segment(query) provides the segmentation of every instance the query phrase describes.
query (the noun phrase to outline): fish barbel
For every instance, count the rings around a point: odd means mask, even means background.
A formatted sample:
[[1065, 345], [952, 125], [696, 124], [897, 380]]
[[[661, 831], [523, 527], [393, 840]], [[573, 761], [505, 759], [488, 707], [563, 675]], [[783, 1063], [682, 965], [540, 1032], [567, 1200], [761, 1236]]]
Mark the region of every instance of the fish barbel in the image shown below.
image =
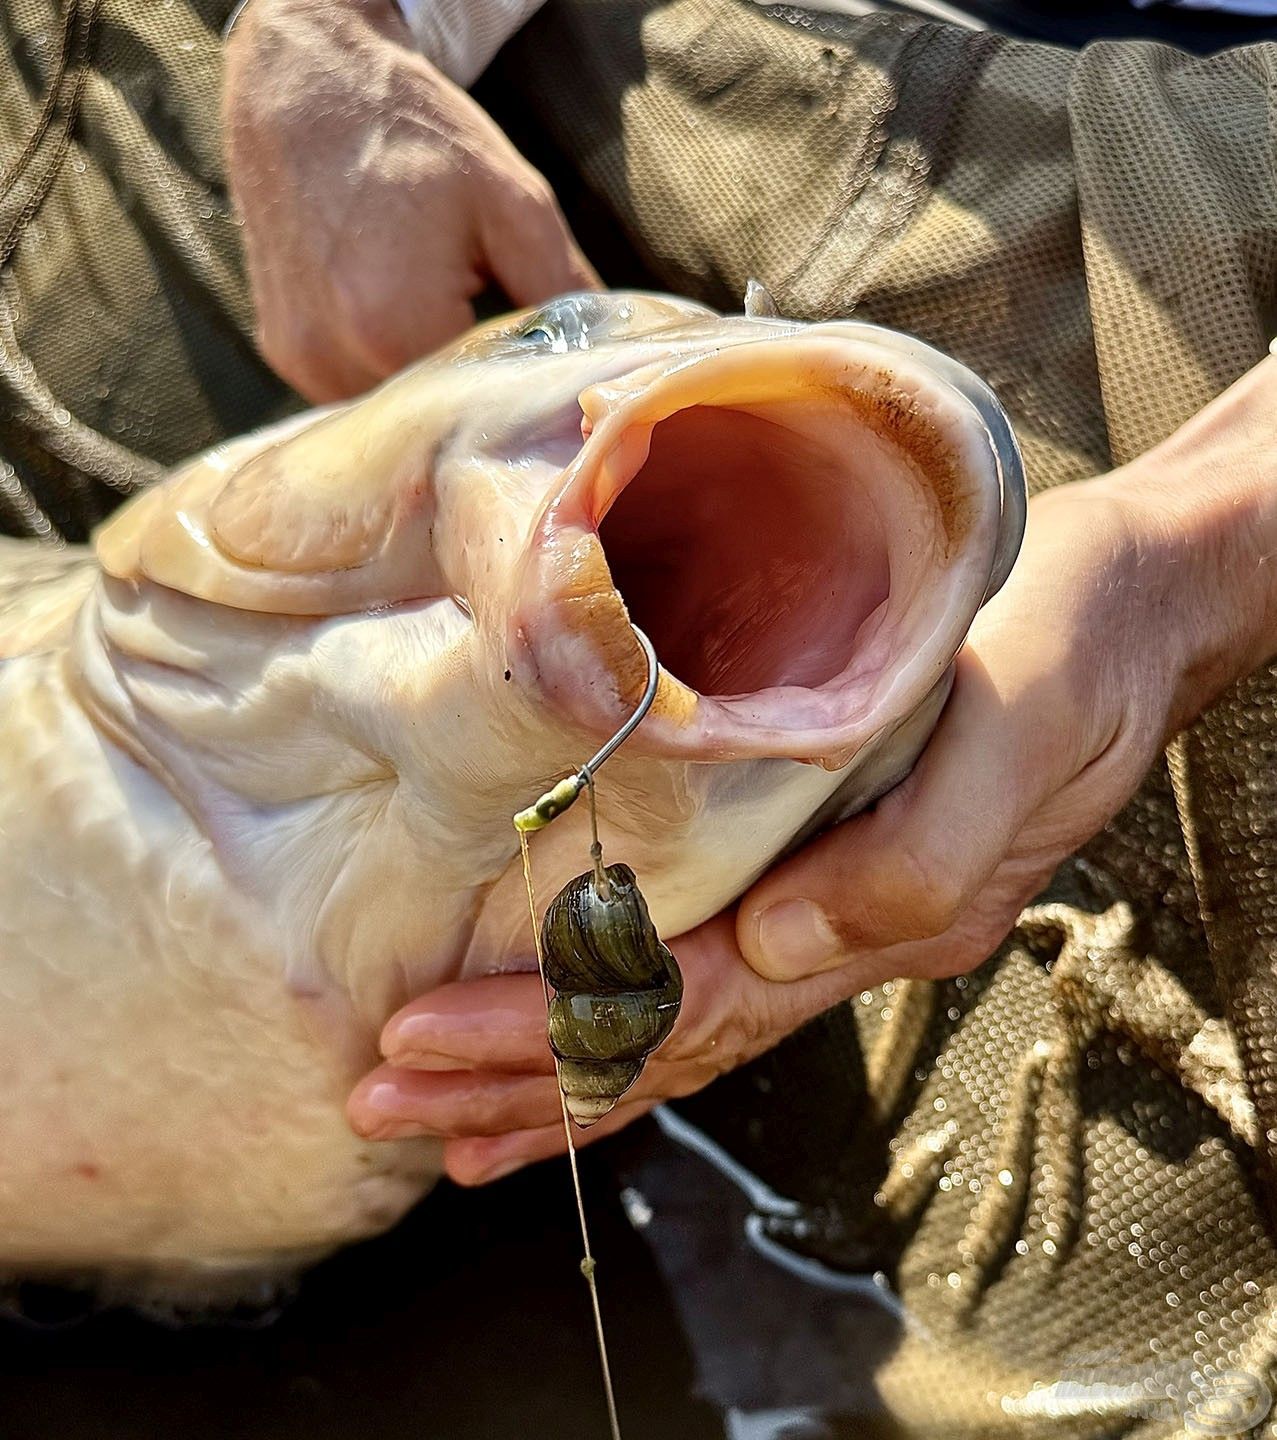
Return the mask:
[[[578, 295], [484, 325], [366, 396], [215, 447], [123, 507], [85, 548], [56, 552], [0, 541], [0, 1044], [7, 1102], [0, 1117], [0, 1268], [18, 1274], [92, 1274], [125, 1286], [200, 1298], [285, 1270], [393, 1223], [438, 1175], [438, 1145], [423, 1139], [370, 1144], [349, 1131], [343, 1109], [352, 1083], [376, 1061], [378, 1029], [408, 999], [446, 980], [534, 964], [512, 814], [569, 772], [632, 712], [648, 673], [631, 621], [651, 636], [663, 669], [651, 713], [610, 763], [597, 797], [603, 841], [637, 872], [660, 935], [675, 936], [715, 914], [800, 837], [862, 807], [905, 775], [933, 729], [970, 623], [1013, 564], [1024, 522], [1024, 480], [1014, 440], [992, 392], [959, 364], [911, 338], [855, 322], [805, 324], [760, 315], [727, 317], [667, 296]], [[588, 817], [573, 811], [539, 837], [533, 856], [547, 896], [581, 866]]]

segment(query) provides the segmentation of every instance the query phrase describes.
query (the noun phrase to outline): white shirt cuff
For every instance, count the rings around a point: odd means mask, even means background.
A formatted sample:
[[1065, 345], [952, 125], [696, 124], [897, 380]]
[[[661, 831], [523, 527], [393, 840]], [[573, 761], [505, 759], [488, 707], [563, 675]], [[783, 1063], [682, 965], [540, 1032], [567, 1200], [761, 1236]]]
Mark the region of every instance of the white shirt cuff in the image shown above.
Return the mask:
[[513, 35], [542, 4], [545, 0], [396, 0], [420, 52], [455, 83], [467, 88], [476, 80], [508, 38]]

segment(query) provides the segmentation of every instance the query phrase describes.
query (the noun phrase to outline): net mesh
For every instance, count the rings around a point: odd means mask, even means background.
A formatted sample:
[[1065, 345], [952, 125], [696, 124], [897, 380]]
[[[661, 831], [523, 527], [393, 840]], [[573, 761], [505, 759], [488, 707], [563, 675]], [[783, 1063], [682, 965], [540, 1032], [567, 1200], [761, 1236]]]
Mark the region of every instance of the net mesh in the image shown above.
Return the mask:
[[156, 479], [168, 463], [287, 408], [286, 391], [255, 356], [236, 225], [223, 188], [218, 124], [222, 25], [229, 4], [174, 0], [67, 0], [62, 9], [46, 0], [16, 0], [0, 9], [0, 52], [7, 56], [0, 94], [0, 521], [7, 533], [76, 540], [135, 487]]

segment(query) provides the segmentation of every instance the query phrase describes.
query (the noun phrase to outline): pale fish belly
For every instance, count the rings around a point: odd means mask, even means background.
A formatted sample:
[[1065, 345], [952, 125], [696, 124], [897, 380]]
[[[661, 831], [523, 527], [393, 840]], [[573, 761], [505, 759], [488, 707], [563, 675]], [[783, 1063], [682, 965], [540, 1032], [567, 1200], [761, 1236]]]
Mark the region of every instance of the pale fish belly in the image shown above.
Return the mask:
[[32, 653], [66, 641], [75, 613], [97, 576], [97, 567], [87, 547], [56, 548], [31, 542], [0, 537], [0, 658]]
[[97, 1284], [189, 1303], [230, 1300], [344, 1242], [387, 1227], [417, 1198], [438, 1167], [425, 1141], [375, 1145], [358, 1140], [343, 1122], [344, 1096], [375, 1055], [375, 1040], [337, 991], [306, 995], [288, 987], [265, 918], [229, 884], [209, 843], [177, 800], [90, 724], [68, 681], [65, 646], [73, 614], [97, 570], [91, 561], [4, 542], [0, 550], [8, 574], [0, 625], [0, 738], [0, 1053], [0, 1275], [92, 1276]]

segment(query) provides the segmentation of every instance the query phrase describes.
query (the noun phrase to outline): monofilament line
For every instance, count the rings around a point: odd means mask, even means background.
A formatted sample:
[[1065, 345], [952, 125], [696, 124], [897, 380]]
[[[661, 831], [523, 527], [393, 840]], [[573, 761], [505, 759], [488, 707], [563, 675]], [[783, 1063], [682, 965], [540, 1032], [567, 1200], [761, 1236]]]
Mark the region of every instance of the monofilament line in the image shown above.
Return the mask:
[[[589, 1288], [612, 1440], [622, 1440], [596, 1280], [596, 1263], [592, 1252], [569, 1112], [562, 1086], [558, 1081], [558, 1062], [556, 1057], [556, 1080], [583, 1247], [581, 1270]], [[545, 967], [540, 928], [538, 922], [527, 832], [519, 830], [519, 842], [537, 963], [548, 1011], [550, 1000], [550, 991]]]

